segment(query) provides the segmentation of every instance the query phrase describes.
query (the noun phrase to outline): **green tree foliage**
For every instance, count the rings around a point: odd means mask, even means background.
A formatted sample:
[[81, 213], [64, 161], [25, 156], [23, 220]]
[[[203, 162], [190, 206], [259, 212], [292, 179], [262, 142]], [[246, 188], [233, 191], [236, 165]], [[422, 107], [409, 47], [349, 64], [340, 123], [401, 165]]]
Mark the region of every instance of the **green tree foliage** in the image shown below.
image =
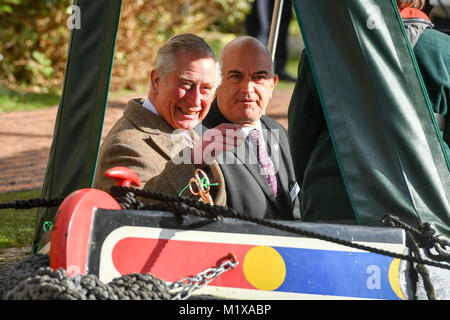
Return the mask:
[[250, 10], [250, 1], [234, 0], [154, 0], [150, 1], [140, 0], [123, 0], [121, 18], [119, 27], [111, 85], [113, 90], [121, 88], [135, 89], [138, 84], [148, 85], [149, 73], [158, 47], [175, 34], [187, 32], [201, 35], [206, 31], [212, 29], [217, 21], [222, 21], [228, 17], [235, 17], [233, 23], [245, 16], [245, 12]]
[[[215, 27], [231, 30], [243, 20], [252, 0], [144, 0], [123, 0], [111, 85], [113, 90], [125, 88], [134, 89], [137, 84], [147, 83], [150, 70], [157, 48], [171, 36], [178, 33], [187, 32], [200, 34]], [[70, 32], [67, 23], [71, 13], [68, 9], [74, 2], [69, 0], [1, 0], [0, 5], [0, 85], [9, 87], [20, 86], [47, 88], [61, 88], [66, 63], [67, 47]]]
[[66, 9], [70, 4], [70, 0], [3, 0], [0, 6], [0, 85], [16, 85], [20, 83], [27, 85], [38, 84], [45, 87], [50, 87], [59, 84], [64, 72], [66, 49], [64, 45], [67, 41], [68, 32], [65, 27]]

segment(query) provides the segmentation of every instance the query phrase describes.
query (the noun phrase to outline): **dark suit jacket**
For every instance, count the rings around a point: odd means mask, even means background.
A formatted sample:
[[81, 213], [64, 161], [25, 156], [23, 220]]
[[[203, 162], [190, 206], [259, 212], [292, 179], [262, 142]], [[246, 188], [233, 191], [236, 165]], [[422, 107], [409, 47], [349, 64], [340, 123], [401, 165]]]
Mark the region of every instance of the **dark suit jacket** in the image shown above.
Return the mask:
[[[247, 140], [232, 151], [222, 153], [217, 159], [226, 182], [227, 206], [233, 208], [239, 212], [253, 217], [275, 219], [300, 219], [299, 202], [297, 195], [291, 202], [290, 192], [295, 184], [295, 176], [289, 148], [286, 130], [278, 122], [266, 116], [262, 116], [261, 122], [268, 151], [277, 172], [279, 199], [277, 200], [271, 191], [265, 176], [261, 174], [261, 170], [253, 152], [249, 150], [250, 145]], [[221, 123], [231, 123], [220, 113], [215, 100], [208, 115], [202, 122], [202, 127], [195, 130], [204, 130], [215, 127]]]

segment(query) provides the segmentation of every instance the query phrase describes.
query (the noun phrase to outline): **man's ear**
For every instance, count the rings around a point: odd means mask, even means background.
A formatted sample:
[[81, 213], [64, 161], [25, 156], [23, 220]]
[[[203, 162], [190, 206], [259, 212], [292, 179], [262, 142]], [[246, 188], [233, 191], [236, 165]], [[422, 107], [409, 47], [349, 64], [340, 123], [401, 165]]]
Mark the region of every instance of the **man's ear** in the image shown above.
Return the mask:
[[276, 85], [279, 79], [278, 75], [276, 73], [273, 78], [273, 87], [271, 88], [275, 88]]
[[273, 95], [273, 91], [279, 79], [278, 75], [276, 73], [272, 79], [272, 82], [269, 95], [269, 99], [271, 99]]
[[156, 94], [159, 90], [159, 89], [161, 82], [161, 78], [157, 70], [155, 69], [153, 69], [150, 74], [150, 78], [151, 88]]

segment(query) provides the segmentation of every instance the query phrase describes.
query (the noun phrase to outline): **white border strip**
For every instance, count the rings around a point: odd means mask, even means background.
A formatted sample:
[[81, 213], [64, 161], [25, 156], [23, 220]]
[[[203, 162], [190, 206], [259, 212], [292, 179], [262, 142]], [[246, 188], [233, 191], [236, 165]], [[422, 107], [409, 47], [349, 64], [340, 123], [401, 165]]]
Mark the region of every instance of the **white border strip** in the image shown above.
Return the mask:
[[[102, 282], [106, 283], [121, 275], [114, 266], [112, 259], [112, 254], [114, 247], [120, 240], [131, 237], [150, 239], [161, 239], [217, 243], [223, 243], [264, 246], [277, 246], [293, 248], [354, 252], [365, 252], [365, 251], [326, 241], [317, 239], [298, 237], [288, 237], [268, 235], [233, 233], [171, 229], [167, 229], [148, 227], [124, 226], [113, 230], [106, 238], [102, 246], [100, 254], [99, 278]], [[406, 247], [401, 244], [366, 242], [359, 242], [369, 246], [394, 252], [403, 253]]]
[[194, 291], [191, 296], [206, 295], [211, 295], [222, 298], [227, 299], [261, 300], [375, 300], [373, 299], [339, 296], [312, 294], [308, 294], [288, 292], [275, 291], [257, 290], [237, 288], [220, 287], [209, 285]]

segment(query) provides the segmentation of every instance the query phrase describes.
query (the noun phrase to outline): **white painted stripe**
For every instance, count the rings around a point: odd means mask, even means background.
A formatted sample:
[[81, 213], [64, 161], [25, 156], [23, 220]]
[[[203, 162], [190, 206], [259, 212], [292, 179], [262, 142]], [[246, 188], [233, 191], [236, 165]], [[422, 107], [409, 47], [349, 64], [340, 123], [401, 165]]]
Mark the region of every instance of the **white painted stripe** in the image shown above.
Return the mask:
[[200, 289], [195, 290], [192, 296], [201, 295], [211, 295], [222, 298], [227, 299], [261, 300], [372, 300], [368, 299], [351, 297], [326, 295], [312, 294], [307, 294], [287, 292], [272, 291], [235, 288], [220, 287], [208, 285]]

